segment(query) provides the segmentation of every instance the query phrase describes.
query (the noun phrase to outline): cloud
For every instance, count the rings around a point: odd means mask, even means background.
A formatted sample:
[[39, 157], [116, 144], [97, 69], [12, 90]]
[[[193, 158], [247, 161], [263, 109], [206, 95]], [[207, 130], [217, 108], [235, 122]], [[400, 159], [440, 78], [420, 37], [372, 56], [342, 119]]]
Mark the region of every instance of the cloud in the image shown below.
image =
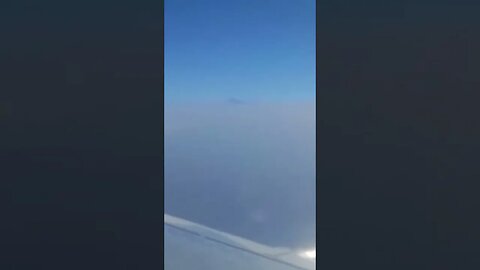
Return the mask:
[[285, 103], [257, 104], [251, 103], [247, 106], [231, 106], [227, 104], [191, 104], [166, 108], [165, 123], [165, 205], [167, 213], [205, 224], [212, 227], [268, 244], [286, 246], [306, 246], [314, 244], [315, 234], [315, 107], [313, 103]]

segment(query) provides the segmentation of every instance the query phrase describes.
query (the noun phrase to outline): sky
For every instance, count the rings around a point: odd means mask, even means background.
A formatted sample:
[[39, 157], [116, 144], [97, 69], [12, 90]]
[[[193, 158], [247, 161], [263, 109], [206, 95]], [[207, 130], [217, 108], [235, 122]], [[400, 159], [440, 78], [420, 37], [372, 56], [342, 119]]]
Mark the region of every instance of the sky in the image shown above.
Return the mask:
[[165, 103], [189, 100], [224, 100], [233, 97], [248, 100], [278, 100], [305, 99], [310, 100], [314, 98], [315, 78], [315, 1], [311, 0], [294, 1], [290, 0], [264, 0], [258, 1], [252, 0], [230, 1], [212, 0], [196, 1], [182, 0], [176, 1], [170, 0], [165, 2]]
[[167, 0], [165, 4], [165, 203], [166, 213], [206, 225], [210, 227], [268, 245], [295, 248], [310, 248], [315, 245], [315, 1], [258, 0], [226, 1], [187, 1]]

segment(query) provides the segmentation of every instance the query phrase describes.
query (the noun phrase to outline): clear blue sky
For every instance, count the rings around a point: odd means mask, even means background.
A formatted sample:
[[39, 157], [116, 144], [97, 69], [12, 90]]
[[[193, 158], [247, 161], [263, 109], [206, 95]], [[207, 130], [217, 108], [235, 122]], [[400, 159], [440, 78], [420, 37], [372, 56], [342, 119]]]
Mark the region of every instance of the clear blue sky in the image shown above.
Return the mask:
[[210, 100], [225, 100], [231, 98], [236, 98], [248, 101], [300, 100], [305, 99], [312, 100], [315, 95], [315, 0], [166, 0], [165, 5], [165, 102], [199, 101]]

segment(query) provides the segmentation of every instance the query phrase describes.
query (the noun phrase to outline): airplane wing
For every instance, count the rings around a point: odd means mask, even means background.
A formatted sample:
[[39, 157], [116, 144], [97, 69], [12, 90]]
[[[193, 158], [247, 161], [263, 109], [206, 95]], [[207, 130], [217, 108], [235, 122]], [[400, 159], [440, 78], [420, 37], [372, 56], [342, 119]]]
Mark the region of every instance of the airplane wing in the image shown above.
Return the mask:
[[227, 269], [232, 270], [311, 270], [315, 269], [315, 259], [304, 258], [294, 251], [284, 248], [274, 248], [263, 245], [235, 236], [175, 217], [168, 215], [164, 215], [164, 261], [166, 270], [223, 270]]

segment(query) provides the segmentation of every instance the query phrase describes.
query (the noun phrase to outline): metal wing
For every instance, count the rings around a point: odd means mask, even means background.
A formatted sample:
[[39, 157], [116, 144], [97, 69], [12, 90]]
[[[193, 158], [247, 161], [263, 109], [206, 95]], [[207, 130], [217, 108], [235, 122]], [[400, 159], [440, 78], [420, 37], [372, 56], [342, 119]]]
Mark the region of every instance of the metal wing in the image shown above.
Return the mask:
[[178, 218], [166, 215], [164, 217], [164, 236], [165, 242], [164, 261], [166, 270], [243, 270], [247, 269], [252, 270], [311, 270], [315, 269], [315, 261], [304, 258], [289, 249], [281, 248], [274, 248], [263, 245], [231, 235], [194, 223]]

